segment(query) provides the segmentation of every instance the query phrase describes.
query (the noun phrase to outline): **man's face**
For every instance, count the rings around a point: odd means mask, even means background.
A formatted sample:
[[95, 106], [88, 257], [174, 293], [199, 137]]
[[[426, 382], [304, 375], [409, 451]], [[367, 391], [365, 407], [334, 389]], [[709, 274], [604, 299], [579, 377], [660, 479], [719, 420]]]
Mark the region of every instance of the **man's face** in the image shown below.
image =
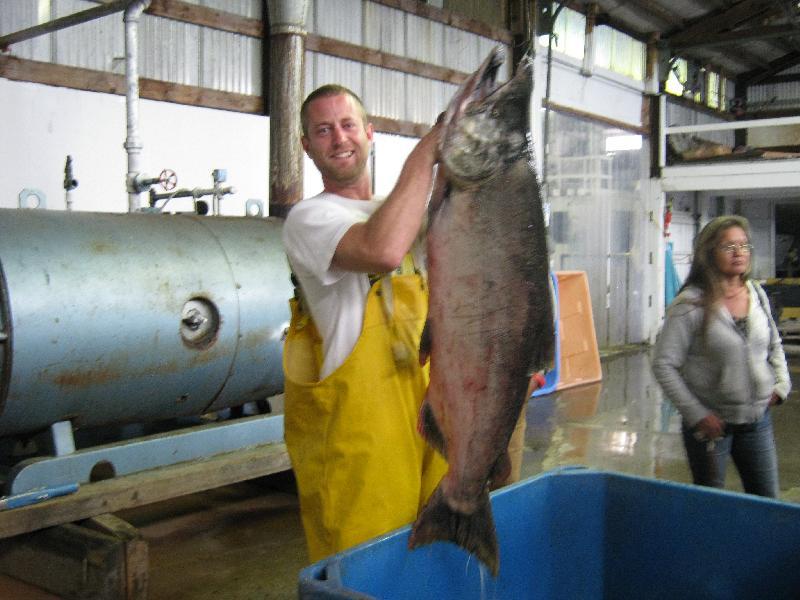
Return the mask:
[[352, 184], [365, 174], [370, 144], [373, 138], [373, 129], [371, 124], [365, 125], [357, 104], [347, 93], [315, 99], [308, 106], [308, 132], [301, 139], [304, 149], [321, 173], [324, 180], [328, 180], [344, 185]]

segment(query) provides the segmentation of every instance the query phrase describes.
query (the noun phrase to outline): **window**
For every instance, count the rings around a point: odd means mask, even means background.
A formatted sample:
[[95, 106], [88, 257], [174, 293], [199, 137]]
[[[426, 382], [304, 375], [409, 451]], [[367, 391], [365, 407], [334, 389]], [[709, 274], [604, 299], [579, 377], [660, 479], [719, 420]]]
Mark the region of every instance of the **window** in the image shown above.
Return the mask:
[[[586, 19], [584, 15], [576, 11], [569, 9], [563, 9], [559, 14], [556, 20], [553, 33], [553, 51], [562, 53], [582, 61], [584, 54], [584, 40], [586, 23]], [[548, 35], [543, 35], [539, 37], [539, 44], [543, 46], [548, 46]]]
[[[594, 66], [607, 69], [641, 82], [644, 77], [646, 54], [646, 45], [626, 34], [601, 24], [594, 29]], [[564, 9], [559, 13], [554, 29], [553, 50], [579, 60], [584, 59], [586, 16], [571, 9]], [[540, 45], [547, 47], [549, 37], [545, 35], [539, 37]]]
[[687, 62], [683, 59], [675, 59], [669, 63], [671, 68], [665, 87], [667, 92], [677, 96], [683, 96], [688, 74], [688, 67]]

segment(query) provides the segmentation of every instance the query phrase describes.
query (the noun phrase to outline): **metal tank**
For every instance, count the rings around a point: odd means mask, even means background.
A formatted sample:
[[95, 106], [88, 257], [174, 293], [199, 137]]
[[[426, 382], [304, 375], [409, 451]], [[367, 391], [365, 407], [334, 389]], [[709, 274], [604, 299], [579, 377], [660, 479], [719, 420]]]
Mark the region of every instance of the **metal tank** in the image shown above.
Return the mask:
[[289, 269], [281, 243], [279, 222], [273, 219], [206, 217], [188, 215], [119, 214], [0, 209], [0, 436], [38, 432], [57, 422], [70, 421], [75, 428], [111, 424], [136, 423], [200, 414], [264, 398], [282, 391], [282, 335], [289, 322], [288, 300], [292, 293]]

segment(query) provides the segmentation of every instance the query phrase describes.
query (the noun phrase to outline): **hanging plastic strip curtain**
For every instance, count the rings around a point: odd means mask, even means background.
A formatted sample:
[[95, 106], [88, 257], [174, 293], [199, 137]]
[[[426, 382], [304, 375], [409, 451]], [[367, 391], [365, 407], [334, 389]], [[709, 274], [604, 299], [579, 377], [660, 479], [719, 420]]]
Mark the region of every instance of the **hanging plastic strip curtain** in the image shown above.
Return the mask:
[[665, 266], [665, 306], [669, 306], [681, 287], [682, 283], [675, 268], [673, 260], [673, 242], [670, 241], [666, 243]]

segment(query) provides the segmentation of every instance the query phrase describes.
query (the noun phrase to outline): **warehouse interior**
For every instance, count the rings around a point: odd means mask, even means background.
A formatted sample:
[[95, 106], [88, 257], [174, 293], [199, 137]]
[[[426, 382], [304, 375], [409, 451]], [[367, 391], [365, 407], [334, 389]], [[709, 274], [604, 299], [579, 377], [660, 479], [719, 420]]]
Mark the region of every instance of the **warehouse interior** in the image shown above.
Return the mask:
[[[6, 498], [43, 488], [62, 489], [65, 496], [0, 512], [0, 598], [294, 598], [302, 570], [309, 566], [291, 465], [283, 443], [282, 346], [293, 289], [280, 238], [281, 221], [293, 204], [322, 190], [322, 179], [299, 143], [299, 103], [320, 84], [341, 83], [361, 95], [375, 130], [369, 163], [375, 195], [388, 195], [406, 158], [462, 84], [496, 45], [505, 50], [504, 80], [526, 55], [534, 61], [530, 137], [547, 218], [550, 268], [566, 282], [578, 275], [586, 319], [578, 330], [561, 331], [561, 370], [550, 388], [527, 401], [522, 479], [574, 466], [681, 484], [692, 482], [681, 441], [680, 417], [664, 396], [650, 369], [650, 354], [669, 302], [665, 272], [687, 278], [696, 233], [716, 215], [747, 216], [752, 227], [753, 277], [764, 284], [776, 313], [794, 386], [787, 402], [774, 411], [782, 503], [800, 504], [800, 465], [797, 458], [800, 309], [800, 8], [788, 0], [589, 1], [351, 0], [14, 0], [0, 3], [0, 105], [6, 117], [0, 148], [0, 446]], [[588, 352], [590, 367], [569, 365], [574, 345]], [[726, 487], [742, 491], [731, 467]]]

